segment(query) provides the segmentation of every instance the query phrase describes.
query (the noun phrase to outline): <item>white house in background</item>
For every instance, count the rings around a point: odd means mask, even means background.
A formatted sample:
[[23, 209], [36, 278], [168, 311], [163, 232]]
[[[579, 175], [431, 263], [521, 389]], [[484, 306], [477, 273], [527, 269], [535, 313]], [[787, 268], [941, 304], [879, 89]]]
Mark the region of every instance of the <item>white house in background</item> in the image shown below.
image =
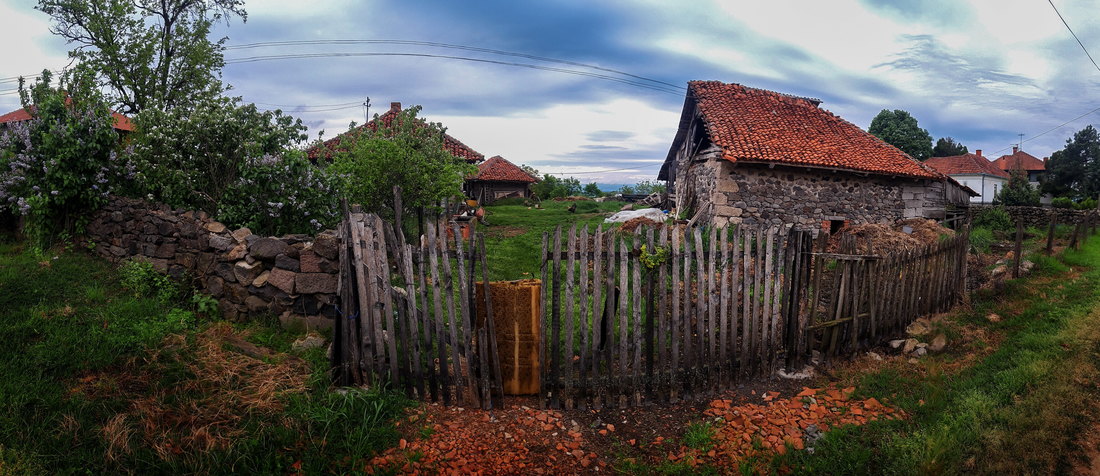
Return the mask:
[[973, 154], [967, 154], [945, 157], [933, 157], [926, 160], [925, 164], [979, 193], [979, 195], [970, 197], [971, 203], [991, 203], [997, 192], [1004, 187], [1008, 180], [1009, 174], [984, 157], [980, 149]]

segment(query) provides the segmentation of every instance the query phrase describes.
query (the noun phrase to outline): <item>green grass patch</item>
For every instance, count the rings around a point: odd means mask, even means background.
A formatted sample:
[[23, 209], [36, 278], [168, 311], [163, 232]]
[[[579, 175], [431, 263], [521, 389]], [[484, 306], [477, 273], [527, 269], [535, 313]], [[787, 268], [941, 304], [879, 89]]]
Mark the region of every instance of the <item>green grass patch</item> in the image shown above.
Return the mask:
[[[563, 229], [563, 243], [567, 238], [568, 229], [575, 223], [580, 227], [588, 226], [593, 233], [606, 217], [622, 208], [623, 202], [565, 201], [543, 201], [541, 209], [509, 204], [487, 206], [487, 220], [491, 225], [478, 227], [486, 235], [486, 249], [491, 280], [510, 280], [540, 278], [540, 273], [543, 232], [551, 233], [551, 244], [554, 230], [561, 225]], [[577, 205], [575, 212], [569, 212], [568, 208], [573, 204]], [[604, 225], [605, 230], [612, 225]]]
[[[858, 396], [872, 396], [902, 407], [910, 416], [908, 420], [877, 421], [861, 427], [844, 427], [829, 432], [814, 444], [814, 453], [798, 452], [776, 460], [775, 465], [789, 465], [797, 474], [1048, 474], [1066, 472], [1075, 436], [1081, 431], [1093, 402], [1098, 396], [1100, 339], [1100, 240], [1092, 240], [1079, 251], [1069, 250], [1059, 258], [1035, 257], [1040, 268], [1031, 277], [1009, 282], [999, 294], [981, 293], [975, 297], [974, 309], [954, 317], [961, 323], [986, 326], [1005, 335], [997, 350], [969, 368], [948, 374], [939, 370], [951, 355], [928, 356], [918, 366], [896, 365], [861, 377], [857, 385]], [[1000, 323], [991, 323], [981, 317], [992, 311], [1004, 317]]]
[[[381, 390], [330, 391], [324, 349], [314, 349], [297, 356], [287, 353], [298, 335], [278, 328], [277, 320], [238, 326], [199, 317], [189, 293], [142, 264], [125, 264], [121, 269], [81, 253], [32, 254], [19, 243], [0, 242], [0, 338], [6, 344], [0, 347], [0, 474], [167, 474], [286, 474], [295, 466], [309, 474], [341, 473], [363, 468], [372, 455], [398, 441], [393, 421], [411, 403], [397, 393]], [[262, 347], [264, 354], [254, 359], [240, 349], [254, 344]]]

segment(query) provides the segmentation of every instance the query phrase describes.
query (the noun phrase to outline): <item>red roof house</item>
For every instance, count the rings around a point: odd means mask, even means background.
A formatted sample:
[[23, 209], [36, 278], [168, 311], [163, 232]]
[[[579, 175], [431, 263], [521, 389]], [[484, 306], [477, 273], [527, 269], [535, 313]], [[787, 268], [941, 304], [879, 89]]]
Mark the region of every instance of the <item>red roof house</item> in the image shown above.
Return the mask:
[[478, 172], [475, 176], [468, 178], [466, 183], [467, 193], [470, 197], [484, 204], [489, 204], [498, 199], [516, 197], [526, 198], [530, 196], [530, 184], [538, 182], [537, 178], [530, 175], [521, 168], [502, 157], [497, 155], [478, 165]]
[[916, 217], [945, 218], [947, 207], [966, 206], [971, 192], [951, 178], [819, 106], [819, 100], [716, 81], [690, 81], [679, 128], [657, 178], [668, 181], [677, 207], [719, 224], [734, 223], [767, 224], [792, 223], [815, 226], [824, 222], [856, 223], [885, 222]]
[[999, 168], [992, 162], [982, 156], [982, 152], [979, 148], [975, 153], [944, 157], [933, 157], [926, 160], [925, 164], [954, 179], [963, 185], [977, 191], [978, 195], [971, 197], [971, 203], [991, 203], [996, 193], [1005, 186], [1009, 177], [1009, 173]]
[[[26, 108], [21, 108], [2, 115], [0, 115], [0, 124], [27, 121], [31, 119], [37, 108], [33, 105]], [[114, 120], [112, 127], [118, 131], [128, 133], [134, 131], [134, 126], [128, 117], [111, 110], [111, 115]]]
[[[374, 131], [378, 129], [378, 121], [385, 125], [389, 126], [402, 110], [400, 102], [392, 102], [389, 110], [376, 118], [347, 132], [341, 134], [320, 144], [307, 149], [307, 153], [310, 159], [331, 159], [334, 153], [346, 151], [348, 147], [342, 143], [360, 135], [365, 128]], [[448, 134], [444, 134], [443, 147], [454, 156], [462, 158], [471, 164], [484, 161], [484, 155], [474, 150]]]
[[1002, 170], [1010, 172], [1019, 170], [1027, 174], [1030, 183], [1037, 184], [1046, 173], [1045, 162], [1021, 150], [1016, 146], [1012, 147], [1013, 153], [999, 157], [992, 163]]

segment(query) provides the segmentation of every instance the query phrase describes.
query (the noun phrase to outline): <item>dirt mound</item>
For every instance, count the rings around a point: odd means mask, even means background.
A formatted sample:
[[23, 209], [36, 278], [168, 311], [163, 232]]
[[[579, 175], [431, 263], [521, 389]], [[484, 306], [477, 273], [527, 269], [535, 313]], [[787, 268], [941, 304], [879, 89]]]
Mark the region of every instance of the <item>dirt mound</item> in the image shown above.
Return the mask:
[[[839, 232], [830, 236], [827, 248], [827, 252], [841, 252], [841, 242], [848, 239], [854, 239], [856, 247], [855, 253], [877, 255], [899, 251], [908, 251], [939, 242], [944, 237], [953, 237], [956, 232], [942, 226], [934, 220], [915, 218], [898, 222], [892, 225], [884, 224], [871, 224], [853, 225], [842, 228]], [[906, 233], [905, 227], [910, 228], [912, 232]]]
[[642, 216], [625, 221], [620, 228], [621, 232], [632, 233], [640, 227], [658, 229], [664, 224]]

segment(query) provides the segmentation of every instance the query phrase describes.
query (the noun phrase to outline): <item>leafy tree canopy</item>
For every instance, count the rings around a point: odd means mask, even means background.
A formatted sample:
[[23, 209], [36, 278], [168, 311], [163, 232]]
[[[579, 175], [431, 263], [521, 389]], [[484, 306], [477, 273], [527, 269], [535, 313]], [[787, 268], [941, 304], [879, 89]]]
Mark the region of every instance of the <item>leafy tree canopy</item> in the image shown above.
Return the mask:
[[938, 139], [932, 151], [932, 157], [946, 157], [962, 155], [968, 153], [968, 148], [950, 137]]
[[595, 182], [590, 182], [584, 186], [582, 192], [584, 196], [591, 197], [598, 197], [603, 196], [603, 193]]
[[1075, 133], [1073, 137], [1067, 140], [1064, 148], [1052, 154], [1047, 164], [1047, 176], [1043, 185], [1044, 191], [1059, 196], [1064, 196], [1079, 200], [1096, 197], [1100, 190], [1100, 134], [1091, 124]]
[[380, 120], [378, 115], [374, 115], [376, 130], [364, 127], [348, 135], [352, 142], [349, 150], [335, 153], [330, 169], [340, 177], [341, 187], [349, 200], [362, 205], [364, 210], [392, 217], [395, 206], [393, 186], [401, 186], [403, 208], [410, 210], [420, 207], [433, 208], [443, 200], [462, 195], [464, 177], [477, 173], [477, 167], [443, 149], [444, 127], [438, 123], [430, 123], [418, 118], [420, 105], [401, 111], [388, 125]]
[[888, 110], [884, 109], [873, 119], [867, 131], [901, 150], [915, 159], [923, 161], [932, 156], [932, 138], [928, 131], [919, 127], [917, 120], [906, 111], [902, 110]]
[[541, 199], [545, 199], [581, 195], [583, 187], [578, 179], [572, 177], [564, 178], [560, 178], [553, 175], [547, 174], [541, 177], [541, 181], [532, 185], [532, 191], [535, 196]]
[[640, 194], [649, 195], [653, 193], [661, 193], [665, 192], [666, 186], [660, 182], [646, 180], [646, 181], [639, 182], [632, 186], [628, 185], [625, 185], [620, 188], [620, 193], [625, 194]]
[[999, 190], [994, 198], [994, 204], [999, 204], [1007, 206], [1039, 206], [1040, 202], [1040, 194], [1038, 190], [1030, 185], [1024, 172], [1017, 170], [1011, 172], [1009, 180], [1004, 187]]
[[225, 38], [215, 41], [210, 40], [211, 27], [215, 22], [236, 17], [247, 20], [242, 0], [39, 0], [36, 8], [49, 15], [54, 20], [51, 31], [77, 46], [68, 54], [79, 61], [79, 67], [94, 71], [104, 86], [110, 89], [113, 101], [123, 113], [135, 114], [154, 106], [164, 110], [193, 106], [197, 100], [221, 94], [223, 88], [220, 81]]

